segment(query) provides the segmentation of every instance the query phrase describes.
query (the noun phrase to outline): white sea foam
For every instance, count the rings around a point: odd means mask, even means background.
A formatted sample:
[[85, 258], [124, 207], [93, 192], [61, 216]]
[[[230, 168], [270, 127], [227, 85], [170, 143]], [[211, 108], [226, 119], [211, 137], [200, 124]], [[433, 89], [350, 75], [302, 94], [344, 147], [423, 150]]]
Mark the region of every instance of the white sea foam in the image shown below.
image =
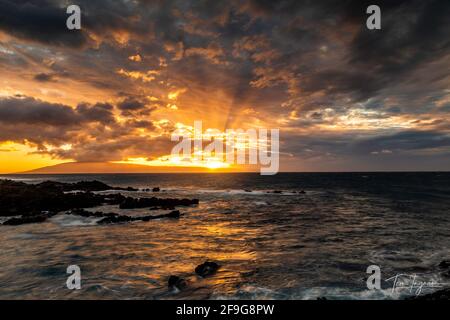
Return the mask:
[[50, 219], [50, 221], [59, 225], [63, 227], [86, 226], [90, 226], [97, 225], [97, 220], [98, 222], [101, 218], [82, 217], [80, 216], [64, 214], [58, 214]]

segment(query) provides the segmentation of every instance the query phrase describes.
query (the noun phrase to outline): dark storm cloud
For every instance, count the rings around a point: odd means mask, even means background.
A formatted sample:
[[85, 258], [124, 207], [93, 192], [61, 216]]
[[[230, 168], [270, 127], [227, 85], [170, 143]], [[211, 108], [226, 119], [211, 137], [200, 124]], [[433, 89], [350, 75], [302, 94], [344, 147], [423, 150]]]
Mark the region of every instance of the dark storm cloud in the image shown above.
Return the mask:
[[301, 170], [314, 171], [341, 171], [418, 170], [450, 170], [450, 134], [434, 130], [406, 130], [393, 133], [363, 132], [343, 132], [337, 133], [316, 131], [314, 135], [308, 134], [284, 133], [280, 150], [280, 162], [285, 170], [298, 170], [300, 164]]
[[354, 143], [352, 150], [356, 150], [360, 152], [365, 152], [369, 153], [375, 151], [381, 150], [400, 151], [414, 151], [426, 149], [441, 148], [446, 148], [446, 152], [450, 151], [450, 134], [443, 133], [438, 131], [414, 131], [410, 130], [388, 135], [381, 135], [373, 138], [363, 139]]
[[78, 115], [83, 121], [94, 122], [98, 122], [104, 124], [112, 124], [115, 122], [115, 118], [112, 112], [114, 107], [108, 103], [97, 103], [93, 106], [86, 104], [81, 104], [76, 107], [75, 111]]
[[65, 105], [46, 102], [29, 97], [18, 96], [18, 97], [0, 99], [0, 122], [1, 126], [0, 135], [0, 142], [9, 141], [13, 141], [21, 143], [25, 141], [35, 145], [40, 150], [47, 150], [46, 145], [53, 145], [58, 146], [76, 141], [81, 137], [86, 137], [91, 131], [94, 132], [106, 126], [115, 126], [115, 120], [112, 114], [112, 106], [105, 104], [97, 104], [93, 105], [81, 104], [74, 109]]
[[146, 103], [142, 101], [138, 100], [134, 98], [126, 98], [126, 99], [118, 103], [117, 106], [120, 110], [127, 111], [139, 110], [142, 109], [146, 107]]
[[10, 124], [39, 124], [57, 126], [73, 125], [75, 123], [79, 123], [80, 118], [72, 108], [61, 104], [55, 104], [49, 103], [29, 97], [16, 97], [12, 98], [4, 98], [0, 99], [0, 122]]
[[66, 24], [66, 20], [68, 16], [66, 13], [66, 7], [57, 5], [54, 1], [20, 1], [0, 0], [0, 29], [10, 34], [22, 39], [41, 42], [45, 44], [62, 46], [79, 47], [86, 43], [87, 39], [84, 32], [74, 32], [67, 29]]
[[[156, 130], [151, 120], [130, 120], [119, 124], [113, 114], [114, 106], [108, 103], [99, 103], [92, 105], [83, 103], [74, 108], [61, 104], [50, 103], [29, 97], [17, 96], [18, 97], [0, 99], [0, 142], [9, 141], [32, 144], [38, 149], [38, 153], [49, 154], [55, 157], [74, 159], [80, 161], [96, 161], [119, 160], [129, 156], [139, 157], [144, 155], [149, 158], [169, 152], [172, 145], [169, 137], [165, 136], [153, 138], [142, 136], [135, 136], [134, 129]], [[69, 144], [73, 147], [68, 150], [58, 147]], [[57, 148], [47, 148], [49, 144]]]
[[98, 122], [103, 124], [107, 124], [115, 122], [112, 112], [113, 106], [109, 104], [102, 103], [98, 103], [94, 105], [82, 104], [78, 105], [76, 109], [70, 107], [62, 104], [49, 103], [44, 101], [38, 100], [31, 97], [15, 97], [11, 98], [0, 98], [0, 122], [9, 125], [31, 124], [36, 125], [65, 126], [72, 126], [92, 122]]
[[[172, 147], [172, 144], [169, 137], [160, 137], [154, 138], [134, 136], [125, 136], [120, 139], [109, 139], [105, 136], [103, 141], [95, 140], [83, 140], [74, 144], [72, 150], [57, 149], [50, 152], [53, 156], [65, 159], [70, 158], [79, 161], [108, 161], [125, 159], [129, 157], [144, 157], [150, 159], [164, 155], [169, 154]], [[49, 153], [47, 151], [43, 153]]]
[[444, 54], [449, 47], [450, 43], [449, 37], [448, 18], [450, 14], [450, 6], [448, 1], [430, 0], [426, 1], [398, 1], [396, 6], [390, 6], [383, 13], [383, 26], [384, 32], [378, 33], [363, 28], [352, 44], [352, 61], [373, 66], [381, 66], [381, 72], [393, 75], [406, 71], [431, 58], [435, 59]]
[[388, 133], [373, 135], [371, 138], [362, 132], [349, 134], [344, 132], [339, 134], [324, 133], [313, 136], [302, 134], [289, 134], [285, 136], [284, 145], [281, 149], [282, 152], [299, 156], [302, 160], [316, 159], [322, 157], [364, 157], [377, 154], [390, 156], [392, 154], [403, 157], [403, 161], [407, 162], [409, 157], [414, 154], [419, 154], [429, 150], [434, 150], [434, 155], [448, 156], [450, 152], [450, 134], [434, 130], [405, 130], [387, 134]]
[[[377, 1], [382, 11], [382, 30], [378, 31], [368, 30], [365, 26], [365, 9], [372, 3], [368, 1], [326, 1], [314, 3], [306, 1], [251, 1], [248, 10], [259, 17], [265, 26], [272, 25], [270, 40], [279, 52], [279, 58], [272, 63], [272, 68], [264, 67], [259, 77], [268, 76], [275, 84], [276, 80], [288, 83], [288, 79], [300, 79], [293, 86], [300, 91], [306, 90], [307, 94], [323, 91], [329, 97], [338, 101], [342, 98], [348, 98], [352, 102], [364, 101], [381, 93], [385, 89], [391, 87], [391, 96], [402, 97], [401, 81], [408, 81], [408, 77], [418, 68], [431, 61], [436, 61], [448, 54], [450, 34], [447, 21], [450, 14], [450, 3], [446, 1]], [[430, 82], [425, 84], [425, 90], [432, 94], [437, 94], [442, 87], [432, 87], [436, 79], [431, 79], [433, 75], [429, 74]], [[318, 48], [322, 46], [327, 49], [323, 59]], [[348, 41], [344, 40], [350, 30], [354, 35]], [[270, 74], [274, 67], [279, 68], [278, 75]], [[302, 108], [314, 108], [307, 104]]]
[[70, 74], [66, 71], [62, 70], [58, 70], [58, 68], [55, 68], [55, 71], [50, 73], [38, 73], [33, 76], [33, 79], [39, 82], [45, 83], [46, 82], [53, 82], [58, 81], [59, 78], [68, 78], [72, 76], [71, 74]]
[[[56, 0], [36, 1], [14, 1], [0, 0], [0, 30], [32, 44], [31, 49], [20, 47], [21, 54], [0, 55], [0, 64], [22, 69], [51, 60], [47, 71], [37, 70], [22, 77], [29, 79], [31, 73], [36, 81], [60, 84], [60, 78], [70, 75], [70, 79], [109, 92], [114, 104], [79, 104], [76, 108], [55, 104], [49, 104], [33, 98], [13, 98], [0, 100], [0, 123], [21, 124], [16, 130], [24, 130], [24, 134], [14, 133], [18, 139], [33, 136], [33, 125], [49, 125], [37, 135], [36, 141], [54, 141], [68, 135], [57, 128], [65, 126], [76, 131], [69, 140], [73, 145], [72, 150], [51, 151], [58, 156], [81, 160], [91, 159], [120, 160], [125, 156], [142, 154], [148, 156], [167, 150], [167, 139], [158, 142], [160, 147], [147, 147], [148, 138], [133, 138], [133, 130], [145, 129], [154, 130], [154, 122], [147, 118], [157, 104], [159, 109], [167, 104], [167, 93], [173, 89], [187, 88], [176, 102], [180, 110], [198, 108], [198, 104], [214, 104], [216, 96], [230, 101], [219, 117], [228, 118], [227, 125], [242, 117], [242, 109], [251, 106], [258, 114], [259, 119], [271, 124], [284, 123], [295, 134], [281, 132], [285, 152], [307, 159], [345, 157], [371, 157], [371, 153], [389, 150], [395, 153], [448, 149], [448, 122], [434, 118], [447, 118], [450, 110], [448, 106], [450, 31], [448, 24], [450, 2], [446, 0], [406, 0], [376, 1], [382, 11], [382, 30], [366, 29], [366, 8], [374, 2], [366, 0], [330, 1], [269, 0], [193, 1], [180, 0], [162, 1], [141, 0], [137, 1], [77, 0], [82, 10], [82, 32], [70, 32], [65, 27], [65, 2]], [[343, 117], [355, 122], [350, 113], [356, 109], [368, 112], [362, 120], [385, 120], [396, 117], [423, 130], [407, 129], [394, 129], [375, 127], [360, 131], [347, 127]], [[339, 120], [342, 127], [327, 133], [315, 132], [317, 124], [331, 125]], [[155, 79], [146, 81], [126, 74], [145, 75], [150, 71]], [[121, 124], [113, 117], [114, 110], [127, 119]], [[146, 96], [158, 96], [156, 101], [147, 101]], [[141, 57], [140, 62], [129, 58], [137, 54]], [[89, 125], [89, 133], [83, 131], [81, 125]], [[294, 131], [313, 130], [307, 134]]]
[[40, 82], [48, 82], [53, 80], [53, 76], [52, 74], [44, 73], [39, 73], [34, 76], [34, 79]]

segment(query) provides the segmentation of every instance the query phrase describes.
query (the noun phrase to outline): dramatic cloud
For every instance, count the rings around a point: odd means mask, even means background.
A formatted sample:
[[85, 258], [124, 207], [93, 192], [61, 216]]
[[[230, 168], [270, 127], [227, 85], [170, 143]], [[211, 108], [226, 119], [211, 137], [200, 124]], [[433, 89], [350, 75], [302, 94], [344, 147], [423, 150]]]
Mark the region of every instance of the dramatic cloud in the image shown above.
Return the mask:
[[374, 3], [364, 0], [310, 2], [295, 0], [271, 1], [260, 0], [202, 1], [171, 0], [167, 1], [83, 0], [75, 1], [82, 9], [82, 31], [66, 30], [66, 2], [61, 0], [25, 1], [0, 0], [0, 71], [3, 76], [0, 92], [0, 137], [2, 141], [14, 141], [34, 144], [40, 152], [64, 159], [87, 160], [123, 160], [129, 158], [153, 158], [170, 152], [169, 131], [179, 125], [192, 125], [194, 120], [203, 120], [206, 127], [222, 129], [259, 127], [281, 128], [282, 168], [286, 170], [332, 170], [363, 163], [359, 168], [399, 168], [398, 163], [409, 161], [419, 168], [424, 159], [437, 159], [441, 169], [450, 169], [449, 123], [450, 101], [450, 31], [448, 25], [450, 2], [445, 0], [377, 1], [382, 11], [382, 30], [366, 29], [366, 7]]
[[65, 14], [65, 8], [62, 4], [58, 5], [53, 1], [46, 0], [42, 1], [18, 1], [0, 0], [0, 29], [5, 31], [10, 34], [22, 39], [41, 42], [46, 44], [62, 46], [68, 46], [79, 47], [86, 43], [87, 38], [84, 32], [71, 32], [65, 27], [67, 16]]

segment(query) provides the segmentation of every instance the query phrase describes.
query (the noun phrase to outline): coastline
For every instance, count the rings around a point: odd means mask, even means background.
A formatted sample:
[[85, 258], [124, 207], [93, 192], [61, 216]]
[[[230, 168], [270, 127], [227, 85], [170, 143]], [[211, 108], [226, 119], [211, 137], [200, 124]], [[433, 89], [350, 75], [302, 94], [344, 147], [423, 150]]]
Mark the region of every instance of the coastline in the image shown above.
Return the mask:
[[[7, 231], [8, 247], [19, 245], [27, 239], [41, 239], [45, 245], [57, 245], [60, 241], [79, 242], [81, 234], [100, 243], [107, 241], [112, 248], [104, 257], [107, 262], [117, 249], [123, 252], [119, 255], [125, 257], [130, 254], [117, 247], [123, 237], [129, 242], [139, 240], [133, 250], [142, 250], [141, 241], [151, 241], [156, 236], [162, 238], [158, 241], [163, 247], [157, 255], [162, 254], [176, 243], [191, 243], [192, 248], [185, 250], [182, 246], [174, 250], [167, 266], [161, 265], [156, 269], [156, 259], [149, 266], [148, 277], [152, 278], [156, 276], [154, 286], [148, 283], [152, 298], [160, 299], [220, 299], [229, 297], [230, 292], [237, 299], [329, 299], [382, 299], [383, 295], [372, 295], [364, 287], [366, 282], [362, 281], [354, 288], [361, 288], [361, 294], [352, 295], [338, 290], [342, 285], [298, 294], [282, 289], [276, 289], [277, 283], [283, 285], [276, 279], [284, 273], [279, 269], [279, 275], [273, 272], [280, 266], [268, 272], [264, 270], [270, 266], [262, 262], [257, 268], [252, 268], [250, 262], [264, 261], [264, 251], [276, 257], [277, 249], [271, 253], [265, 249], [260, 252], [248, 250], [241, 244], [257, 238], [256, 229], [245, 226], [254, 219], [264, 221], [259, 228], [270, 230], [304, 228], [298, 222], [306, 223], [310, 219], [315, 218], [304, 213], [290, 217], [281, 215], [287, 204], [304, 204], [305, 208], [315, 206], [315, 199], [320, 202], [324, 196], [330, 197], [331, 190], [319, 192], [308, 186], [305, 192], [301, 186], [292, 189], [278, 188], [230, 190], [171, 188], [155, 184], [147, 186], [128, 184], [128, 179], [117, 185], [109, 185], [98, 181], [44, 182], [35, 181], [31, 184], [11, 181], [0, 186], [0, 194], [8, 187], [14, 199], [8, 208], [2, 200], [2, 215], [12, 219], [23, 218], [22, 222], [15, 220], [0, 227]], [[332, 276], [341, 278], [360, 273], [360, 278], [365, 274], [364, 259], [357, 265], [358, 259], [351, 263], [331, 261], [331, 268], [324, 273], [337, 272]], [[398, 299], [448, 300], [448, 288], [424, 293], [417, 297], [401, 294]], [[288, 240], [283, 246], [301, 255], [309, 251], [307, 237], [298, 245]], [[196, 275], [195, 269], [206, 262], [216, 263], [221, 266], [205, 277]], [[449, 256], [439, 254], [434, 260], [435, 265], [419, 270], [448, 274], [448, 269], [437, 266]], [[86, 243], [77, 247], [78, 255], [85, 256], [85, 249], [92, 253], [99, 250]], [[323, 243], [335, 246], [350, 239], [335, 236]], [[227, 278], [240, 283], [236, 290], [222, 285]], [[245, 209], [249, 211], [246, 216], [236, 216], [251, 199], [252, 206]], [[125, 290], [118, 296], [140, 292], [145, 295], [143, 287], [129, 292]], [[289, 281], [294, 281], [297, 270], [289, 268]], [[137, 265], [145, 265], [146, 257], [137, 255]], [[59, 267], [58, 259], [69, 261], [65, 258], [57, 258], [50, 250], [49, 254]], [[230, 246], [227, 255], [220, 254], [221, 246]], [[268, 273], [275, 279], [263, 287]], [[74, 256], [74, 248], [68, 247], [65, 255]], [[305, 289], [313, 288], [312, 283], [298, 284]], [[332, 218], [319, 216], [317, 221], [323, 223]], [[208, 241], [221, 241], [216, 245], [208, 249]], [[285, 225], [282, 218], [298, 221]], [[195, 250], [198, 245], [205, 253], [198, 255]], [[189, 256], [191, 261], [184, 266], [180, 263]], [[236, 241], [241, 245], [235, 246], [222, 241]], [[314, 223], [309, 225], [320, 233], [320, 227]], [[283, 233], [276, 231], [272, 236], [283, 238]], [[13, 240], [21, 234], [28, 236], [22, 240]], [[33, 243], [29, 243], [27, 250], [35, 251]], [[96, 256], [80, 260], [84, 264]], [[98, 295], [93, 291], [87, 296], [93, 298]], [[213, 290], [218, 284], [221, 289], [217, 293]], [[30, 207], [36, 209], [23, 214]], [[61, 292], [59, 288], [56, 292], [59, 299]], [[387, 290], [384, 299], [390, 299]], [[127, 276], [123, 275], [121, 279], [126, 282]], [[224, 224], [235, 226], [224, 228]], [[272, 231], [263, 235], [269, 237]], [[257, 213], [262, 208], [265, 213]], [[22, 213], [20, 218], [14, 213]], [[108, 289], [101, 287], [100, 292]], [[368, 179], [361, 177], [361, 182]], [[50, 236], [56, 233], [59, 237]], [[245, 180], [250, 178], [244, 174]], [[183, 181], [185, 177], [177, 177]], [[299, 271], [303, 268], [299, 263]], [[285, 238], [291, 233], [285, 233]], [[395, 265], [394, 257], [391, 261]]]

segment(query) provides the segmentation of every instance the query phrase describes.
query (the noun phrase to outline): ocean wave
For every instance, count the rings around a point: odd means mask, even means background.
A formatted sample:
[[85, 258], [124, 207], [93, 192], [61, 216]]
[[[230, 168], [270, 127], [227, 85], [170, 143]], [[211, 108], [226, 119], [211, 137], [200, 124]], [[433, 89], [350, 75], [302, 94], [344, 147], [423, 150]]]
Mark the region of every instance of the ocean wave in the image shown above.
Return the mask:
[[82, 217], [73, 215], [63, 214], [58, 214], [48, 220], [58, 225], [63, 227], [88, 226], [92, 226], [97, 225], [97, 221], [101, 220], [101, 218]]
[[324, 287], [309, 288], [305, 289], [299, 288], [298, 289], [294, 288], [278, 289], [276, 290], [252, 284], [248, 284], [239, 288], [234, 295], [213, 294], [211, 298], [216, 300], [237, 299], [262, 300], [316, 300], [320, 298], [324, 298], [328, 300], [396, 300], [405, 298], [414, 295], [407, 292], [394, 291], [390, 288], [386, 289], [374, 290], [364, 289], [366, 290], [357, 290], [346, 288]]

